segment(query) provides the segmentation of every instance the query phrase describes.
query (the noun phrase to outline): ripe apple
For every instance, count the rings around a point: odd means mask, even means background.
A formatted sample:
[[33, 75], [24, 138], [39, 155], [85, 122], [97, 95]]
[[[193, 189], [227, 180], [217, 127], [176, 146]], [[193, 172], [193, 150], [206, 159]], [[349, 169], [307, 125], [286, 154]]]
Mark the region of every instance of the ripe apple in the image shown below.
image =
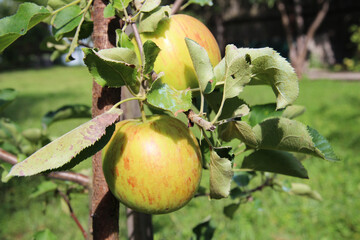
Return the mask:
[[172, 212], [182, 207], [191, 200], [196, 191], [200, 181], [202, 168], [201, 159], [201, 155], [197, 141], [194, 136], [184, 123], [175, 118], [163, 115], [156, 115], [149, 117], [144, 123], [141, 119], [125, 120], [116, 124], [116, 129], [111, 139], [104, 149], [103, 167], [104, 175], [110, 190], [123, 204], [137, 211], [152, 214], [158, 214]]
[[169, 17], [169, 19], [161, 21], [157, 29], [154, 33], [142, 33], [141, 38], [143, 43], [147, 40], [153, 40], [161, 50], [154, 64], [154, 71], [158, 73], [160, 72], [164, 72], [166, 76], [162, 77], [162, 81], [179, 90], [183, 90], [189, 88], [198, 88], [198, 83], [195, 71], [185, 41], [186, 37], [195, 41], [207, 51], [210, 61], [213, 66], [217, 65], [221, 59], [219, 47], [213, 35], [205, 25], [195, 18], [187, 15], [180, 14]]

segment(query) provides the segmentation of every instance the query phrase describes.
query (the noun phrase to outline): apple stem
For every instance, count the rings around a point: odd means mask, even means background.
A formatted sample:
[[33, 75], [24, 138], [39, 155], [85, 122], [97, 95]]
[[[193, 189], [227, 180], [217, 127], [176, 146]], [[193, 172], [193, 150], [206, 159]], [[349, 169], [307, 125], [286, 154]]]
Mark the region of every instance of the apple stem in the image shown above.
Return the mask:
[[142, 122], [145, 123], [147, 121], [146, 116], [144, 109], [144, 102], [143, 101], [139, 101], [140, 108], [141, 112]]
[[120, 105], [126, 102], [134, 100], [139, 100], [141, 102], [145, 100], [145, 98], [143, 97], [134, 97], [132, 98], [128, 98], [118, 102], [115, 104], [113, 106], [109, 111], [113, 110], [112, 109], [116, 108]]
[[201, 129], [202, 135], [203, 135], [205, 140], [209, 146], [209, 150], [212, 150], [214, 148], [213, 145], [210, 140], [206, 134], [206, 133], [202, 127]]
[[221, 104], [215, 117], [211, 122], [211, 124], [213, 124], [217, 121], [220, 116], [222, 112], [223, 107], [226, 99], [225, 92], [224, 90], [223, 97], [221, 103]]
[[200, 92], [201, 103], [200, 104], [200, 110], [199, 115], [202, 115], [204, 110], [204, 96], [202, 92]]

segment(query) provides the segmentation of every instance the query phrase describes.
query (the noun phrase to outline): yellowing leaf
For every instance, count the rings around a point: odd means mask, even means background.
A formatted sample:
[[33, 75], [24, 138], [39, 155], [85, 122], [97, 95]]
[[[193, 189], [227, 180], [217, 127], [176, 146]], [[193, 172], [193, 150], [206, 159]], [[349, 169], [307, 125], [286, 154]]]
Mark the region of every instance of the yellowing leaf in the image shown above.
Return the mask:
[[[23, 161], [13, 166], [8, 176], [29, 176], [50, 170], [57, 169], [66, 165], [71, 165], [85, 159], [100, 150], [110, 138], [112, 134], [111, 130], [109, 126], [112, 126], [122, 113], [122, 109], [115, 109], [108, 111], [85, 123], [45, 146]], [[76, 158], [81, 155], [81, 159]], [[95, 144], [101, 142], [101, 144]]]
[[214, 199], [219, 199], [228, 197], [230, 193], [230, 188], [233, 175], [232, 167], [231, 164], [230, 160], [226, 158], [221, 158], [214, 150], [210, 150], [210, 197]]

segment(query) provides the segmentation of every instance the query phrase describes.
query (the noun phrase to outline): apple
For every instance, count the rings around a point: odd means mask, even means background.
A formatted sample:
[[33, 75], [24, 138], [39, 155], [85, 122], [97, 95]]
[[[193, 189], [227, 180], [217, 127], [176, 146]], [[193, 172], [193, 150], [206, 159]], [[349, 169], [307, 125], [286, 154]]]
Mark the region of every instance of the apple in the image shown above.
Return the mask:
[[150, 117], [144, 122], [139, 119], [125, 120], [117, 123], [115, 132], [103, 151], [103, 172], [109, 188], [115, 197], [128, 207], [140, 212], [151, 214], [160, 214], [174, 211], [182, 207], [191, 200], [197, 190], [201, 178], [202, 166], [201, 153], [196, 139], [186, 125], [179, 120], [175, 118], [163, 115], [155, 115]]
[[158, 73], [163, 71], [165, 75], [162, 79], [163, 82], [168, 84], [178, 90], [183, 90], [189, 88], [198, 88], [198, 83], [195, 71], [185, 41], [186, 37], [195, 41], [207, 51], [211, 64], [214, 66], [220, 62], [221, 58], [219, 47], [213, 35], [205, 25], [195, 18], [184, 14], [172, 15], [169, 19], [161, 21], [157, 29], [154, 33], [142, 33], [140, 36], [143, 43], [147, 40], [153, 40], [161, 50], [154, 64], [154, 71]]

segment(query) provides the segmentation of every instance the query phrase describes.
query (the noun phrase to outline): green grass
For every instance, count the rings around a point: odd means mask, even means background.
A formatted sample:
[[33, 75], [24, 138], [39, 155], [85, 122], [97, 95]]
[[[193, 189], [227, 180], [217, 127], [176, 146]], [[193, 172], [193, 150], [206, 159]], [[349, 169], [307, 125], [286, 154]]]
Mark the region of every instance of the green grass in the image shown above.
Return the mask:
[[[253, 202], [241, 205], [233, 220], [226, 218], [222, 213], [223, 207], [231, 203], [230, 199], [209, 201], [206, 197], [194, 198], [185, 208], [173, 213], [153, 217], [155, 239], [189, 239], [193, 227], [208, 216], [211, 216], [212, 223], [216, 228], [214, 239], [321, 239], [325, 240], [350, 239], [360, 239], [360, 216], [358, 212], [360, 208], [360, 150], [358, 146], [360, 142], [360, 82], [348, 82], [323, 80], [313, 81], [304, 79], [300, 83], [300, 95], [296, 103], [307, 107], [307, 112], [297, 119], [316, 129], [329, 139], [335, 151], [342, 161], [338, 163], [332, 163], [312, 157], [303, 162], [310, 175], [310, 180], [303, 180], [287, 177], [280, 177], [281, 180], [306, 183], [321, 194], [324, 200], [320, 202], [314, 200], [268, 189], [255, 193]], [[5, 115], [19, 123], [23, 128], [40, 126], [40, 117], [48, 111], [67, 104], [78, 103], [90, 104], [91, 94], [91, 78], [85, 68], [56, 68], [34, 71], [25, 71], [0, 74], [0, 88], [12, 87], [19, 91], [18, 99], [7, 108]], [[29, 239], [33, 232], [45, 228], [50, 228], [61, 239], [81, 239], [81, 234], [70, 217], [62, 210], [59, 199], [53, 198], [51, 194], [38, 199], [29, 200], [27, 196], [40, 181], [39, 177], [13, 179], [7, 184], [0, 183], [0, 202], [0, 239]], [[276, 99], [269, 87], [246, 87], [243, 96], [251, 104], [272, 102]], [[88, 196], [76, 194], [72, 200], [75, 210], [83, 224], [87, 225], [88, 203]], [[54, 125], [50, 128], [54, 135], [62, 134], [85, 120], [76, 120]], [[126, 231], [124, 207], [121, 207], [121, 239], [125, 239]], [[207, 185], [206, 171], [202, 184]]]

